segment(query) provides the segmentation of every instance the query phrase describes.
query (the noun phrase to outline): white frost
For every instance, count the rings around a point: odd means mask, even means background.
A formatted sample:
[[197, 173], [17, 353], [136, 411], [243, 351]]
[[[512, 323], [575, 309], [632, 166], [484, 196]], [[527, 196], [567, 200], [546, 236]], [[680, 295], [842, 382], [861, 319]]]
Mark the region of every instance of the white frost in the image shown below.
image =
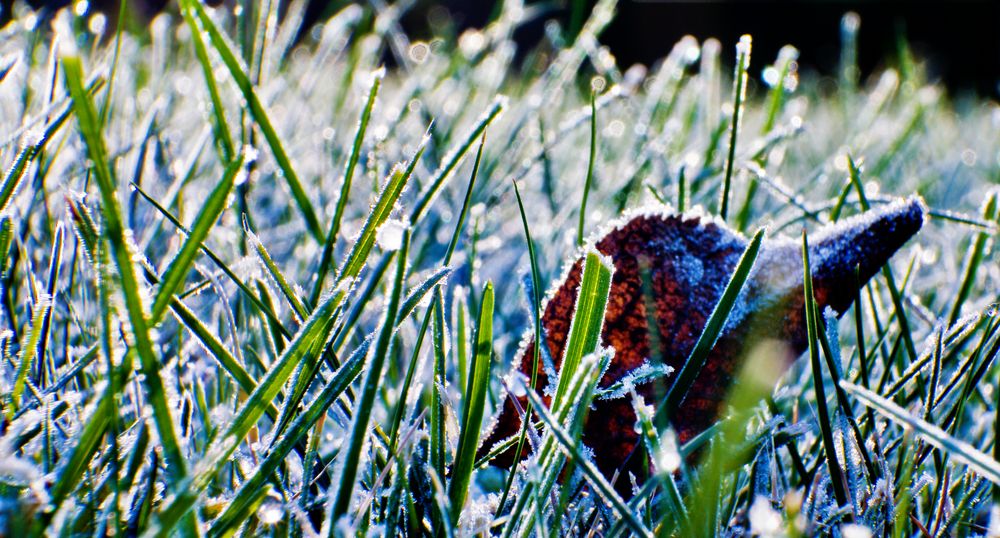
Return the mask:
[[402, 220], [396, 219], [387, 219], [379, 228], [376, 233], [376, 241], [380, 248], [386, 251], [395, 251], [400, 249], [402, 245], [404, 234], [408, 227], [408, 223]]

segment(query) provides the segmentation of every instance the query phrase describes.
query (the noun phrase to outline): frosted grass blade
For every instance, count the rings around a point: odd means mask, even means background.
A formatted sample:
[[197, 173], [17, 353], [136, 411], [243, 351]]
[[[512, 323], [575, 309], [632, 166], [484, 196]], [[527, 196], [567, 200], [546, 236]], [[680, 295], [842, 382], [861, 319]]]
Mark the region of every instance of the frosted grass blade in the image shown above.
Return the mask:
[[383, 77], [385, 73], [385, 69], [380, 69], [373, 74], [372, 83], [365, 106], [362, 111], [355, 137], [342, 180], [341, 188], [334, 215], [331, 221], [329, 230], [326, 236], [319, 264], [317, 277], [310, 298], [310, 303], [315, 304], [318, 299], [331, 262], [334, 249], [340, 230], [341, 223], [350, 193], [355, 169], [359, 159], [363, 142]]
[[150, 319], [152, 324], [156, 324], [161, 318], [175, 293], [182, 286], [198, 252], [210, 231], [225, 209], [229, 195], [243, 162], [242, 156], [235, 158], [226, 168], [221, 179], [205, 200], [201, 210], [190, 227], [190, 231], [180, 249], [163, 273], [151, 310]]
[[323, 233], [314, 209], [292, 165], [287, 153], [260, 100], [249, 77], [223, 35], [198, 1], [186, 0], [186, 6], [195, 11], [208, 34], [212, 44], [226, 66], [247, 103], [249, 111], [268, 144], [305, 222], [307, 231], [319, 242], [323, 242]]
[[383, 381], [382, 374], [384, 364], [392, 346], [394, 327], [398, 314], [398, 307], [405, 278], [410, 237], [410, 231], [406, 230], [399, 254], [395, 279], [383, 317], [376, 342], [369, 359], [361, 393], [356, 401], [350, 434], [338, 458], [341, 462], [340, 481], [330, 509], [330, 537], [334, 538], [334, 532], [340, 519], [346, 515], [351, 504], [362, 450], [368, 437], [370, 417], [376, 393]]
[[159, 362], [154, 353], [129, 246], [127, 245], [122, 225], [120, 207], [115, 190], [116, 183], [108, 165], [107, 154], [93, 104], [83, 85], [83, 73], [80, 59], [76, 57], [67, 57], [62, 60], [67, 89], [71, 95], [78, 122], [93, 166], [94, 175], [100, 191], [107, 240], [111, 245], [111, 252], [117, 266], [129, 320], [135, 341], [135, 346], [141, 362], [147, 391], [145, 395], [153, 409], [153, 415], [166, 458], [176, 478], [183, 478], [187, 473], [187, 466], [178, 443], [173, 421], [159, 373]]
[[846, 391], [856, 397], [864, 404], [896, 423], [913, 429], [917, 435], [933, 446], [968, 466], [974, 471], [995, 484], [1000, 485], [1000, 464], [990, 456], [967, 443], [951, 436], [938, 427], [912, 415], [898, 405], [846, 380], [842, 380], [840, 384]]
[[448, 484], [448, 494], [451, 511], [451, 524], [457, 526], [467, 495], [480, 436], [493, 351], [493, 327], [494, 293], [492, 282], [486, 282], [476, 327], [475, 344], [468, 380], [463, 396], [463, 406], [458, 445], [455, 454], [451, 478]]

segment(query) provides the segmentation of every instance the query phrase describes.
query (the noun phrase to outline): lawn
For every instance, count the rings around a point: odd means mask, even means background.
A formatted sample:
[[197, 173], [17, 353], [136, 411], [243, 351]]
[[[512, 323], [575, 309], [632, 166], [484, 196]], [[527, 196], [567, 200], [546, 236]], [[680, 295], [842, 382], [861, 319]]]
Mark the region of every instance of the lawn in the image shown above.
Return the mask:
[[[831, 76], [799, 71], [793, 45], [771, 58], [755, 56], [749, 35], [736, 44], [685, 38], [654, 66], [621, 66], [599, 40], [614, 14], [614, 1], [600, 0], [577, 31], [551, 22], [539, 44], [515, 42], [514, 30], [546, 12], [513, 0], [501, 3], [487, 27], [462, 31], [442, 23], [434, 40], [413, 40], [401, 31], [402, 5], [354, 4], [302, 33], [303, 3], [294, 1], [279, 19], [277, 1], [242, 2], [236, 11], [180, 0], [146, 27], [118, 25], [82, 2], [56, 13], [20, 10], [0, 38], [0, 535], [486, 536], [1000, 536], [1000, 366], [1000, 266], [997, 262], [1000, 105], [985, 98], [948, 95], [902, 41], [884, 71], [858, 78], [857, 17], [842, 20], [840, 70]], [[655, 265], [624, 265], [606, 250], [626, 243], [604, 238], [636, 215], [670, 223], [639, 250], [694, 244], [700, 276], [655, 312], [679, 276], [660, 254]], [[792, 282], [782, 315], [797, 319], [796, 333], [746, 321], [769, 309], [753, 295], [766, 275]], [[821, 239], [869, 229], [878, 214], [889, 223], [828, 257]], [[648, 330], [654, 315], [691, 322], [687, 333]], [[615, 331], [618, 315], [639, 313], [645, 330]], [[506, 405], [511, 433], [496, 446], [494, 422]], [[524, 457], [509, 469], [491, 456], [519, 449]], [[690, 407], [705, 399], [715, 402], [701, 425]], [[832, 288], [825, 268], [832, 263], [845, 275]], [[917, 228], [895, 237], [902, 214]], [[682, 342], [672, 355], [651, 345]], [[715, 385], [720, 356], [732, 361]]]

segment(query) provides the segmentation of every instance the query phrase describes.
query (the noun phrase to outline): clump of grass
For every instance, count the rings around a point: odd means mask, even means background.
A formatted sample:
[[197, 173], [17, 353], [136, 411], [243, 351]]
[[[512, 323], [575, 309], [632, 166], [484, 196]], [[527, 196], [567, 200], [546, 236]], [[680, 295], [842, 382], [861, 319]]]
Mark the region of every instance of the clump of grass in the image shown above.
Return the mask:
[[[242, 2], [238, 15], [182, 0], [179, 13], [160, 15], [149, 29], [105, 35], [104, 14], [21, 11], [0, 40], [0, 380], [0, 534], [390, 535], [717, 535], [730, 528], [768, 536], [847, 535], [847, 529], [881, 535], [983, 535], [1000, 498], [996, 356], [999, 352], [996, 185], [1000, 180], [997, 103], [970, 97], [951, 100], [901, 44], [900, 67], [858, 80], [856, 15], [845, 16], [838, 90], [795, 66], [796, 50], [786, 47], [771, 65], [740, 47], [732, 81], [720, 76], [719, 42], [685, 39], [654, 66], [620, 66], [598, 46], [615, 4], [601, 0], [588, 18], [576, 1], [570, 28], [555, 27], [516, 64], [513, 32], [539, 13], [504, 1], [485, 28], [454, 35], [446, 25], [435, 44], [410, 41], [397, 24], [407, 10], [351, 6], [301, 33], [302, 3], [292, 3], [279, 23], [277, 2]], [[916, 240], [858, 294], [852, 315], [841, 324], [807, 300], [810, 352], [774, 385], [774, 348], [755, 349], [718, 425], [678, 447], [665, 410], [652, 410], [633, 395], [652, 478], [621, 494], [630, 476], [604, 477], [579, 439], [583, 420], [611, 356], [599, 340], [613, 267], [593, 252], [587, 259], [568, 347], [547, 407], [534, 380], [506, 376], [524, 333], [538, 335], [541, 294], [587, 237], [624, 207], [675, 200], [678, 206], [715, 208], [737, 229], [792, 235], [916, 191], [928, 202], [930, 220]], [[482, 429], [508, 389], [527, 394], [529, 422], [509, 444], [531, 455], [507, 474], [475, 458]], [[718, 335], [735, 294], [753, 268], [758, 232], [688, 364], [663, 383], [667, 402], [681, 399]]]

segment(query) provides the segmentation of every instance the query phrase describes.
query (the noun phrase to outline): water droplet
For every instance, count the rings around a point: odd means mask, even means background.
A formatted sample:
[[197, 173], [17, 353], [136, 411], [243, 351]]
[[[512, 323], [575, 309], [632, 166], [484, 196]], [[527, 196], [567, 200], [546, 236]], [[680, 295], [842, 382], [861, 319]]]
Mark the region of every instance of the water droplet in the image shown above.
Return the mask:
[[421, 64], [425, 62], [431, 51], [427, 43], [418, 41], [412, 44], [409, 51], [409, 56], [411, 60], [418, 64]]

